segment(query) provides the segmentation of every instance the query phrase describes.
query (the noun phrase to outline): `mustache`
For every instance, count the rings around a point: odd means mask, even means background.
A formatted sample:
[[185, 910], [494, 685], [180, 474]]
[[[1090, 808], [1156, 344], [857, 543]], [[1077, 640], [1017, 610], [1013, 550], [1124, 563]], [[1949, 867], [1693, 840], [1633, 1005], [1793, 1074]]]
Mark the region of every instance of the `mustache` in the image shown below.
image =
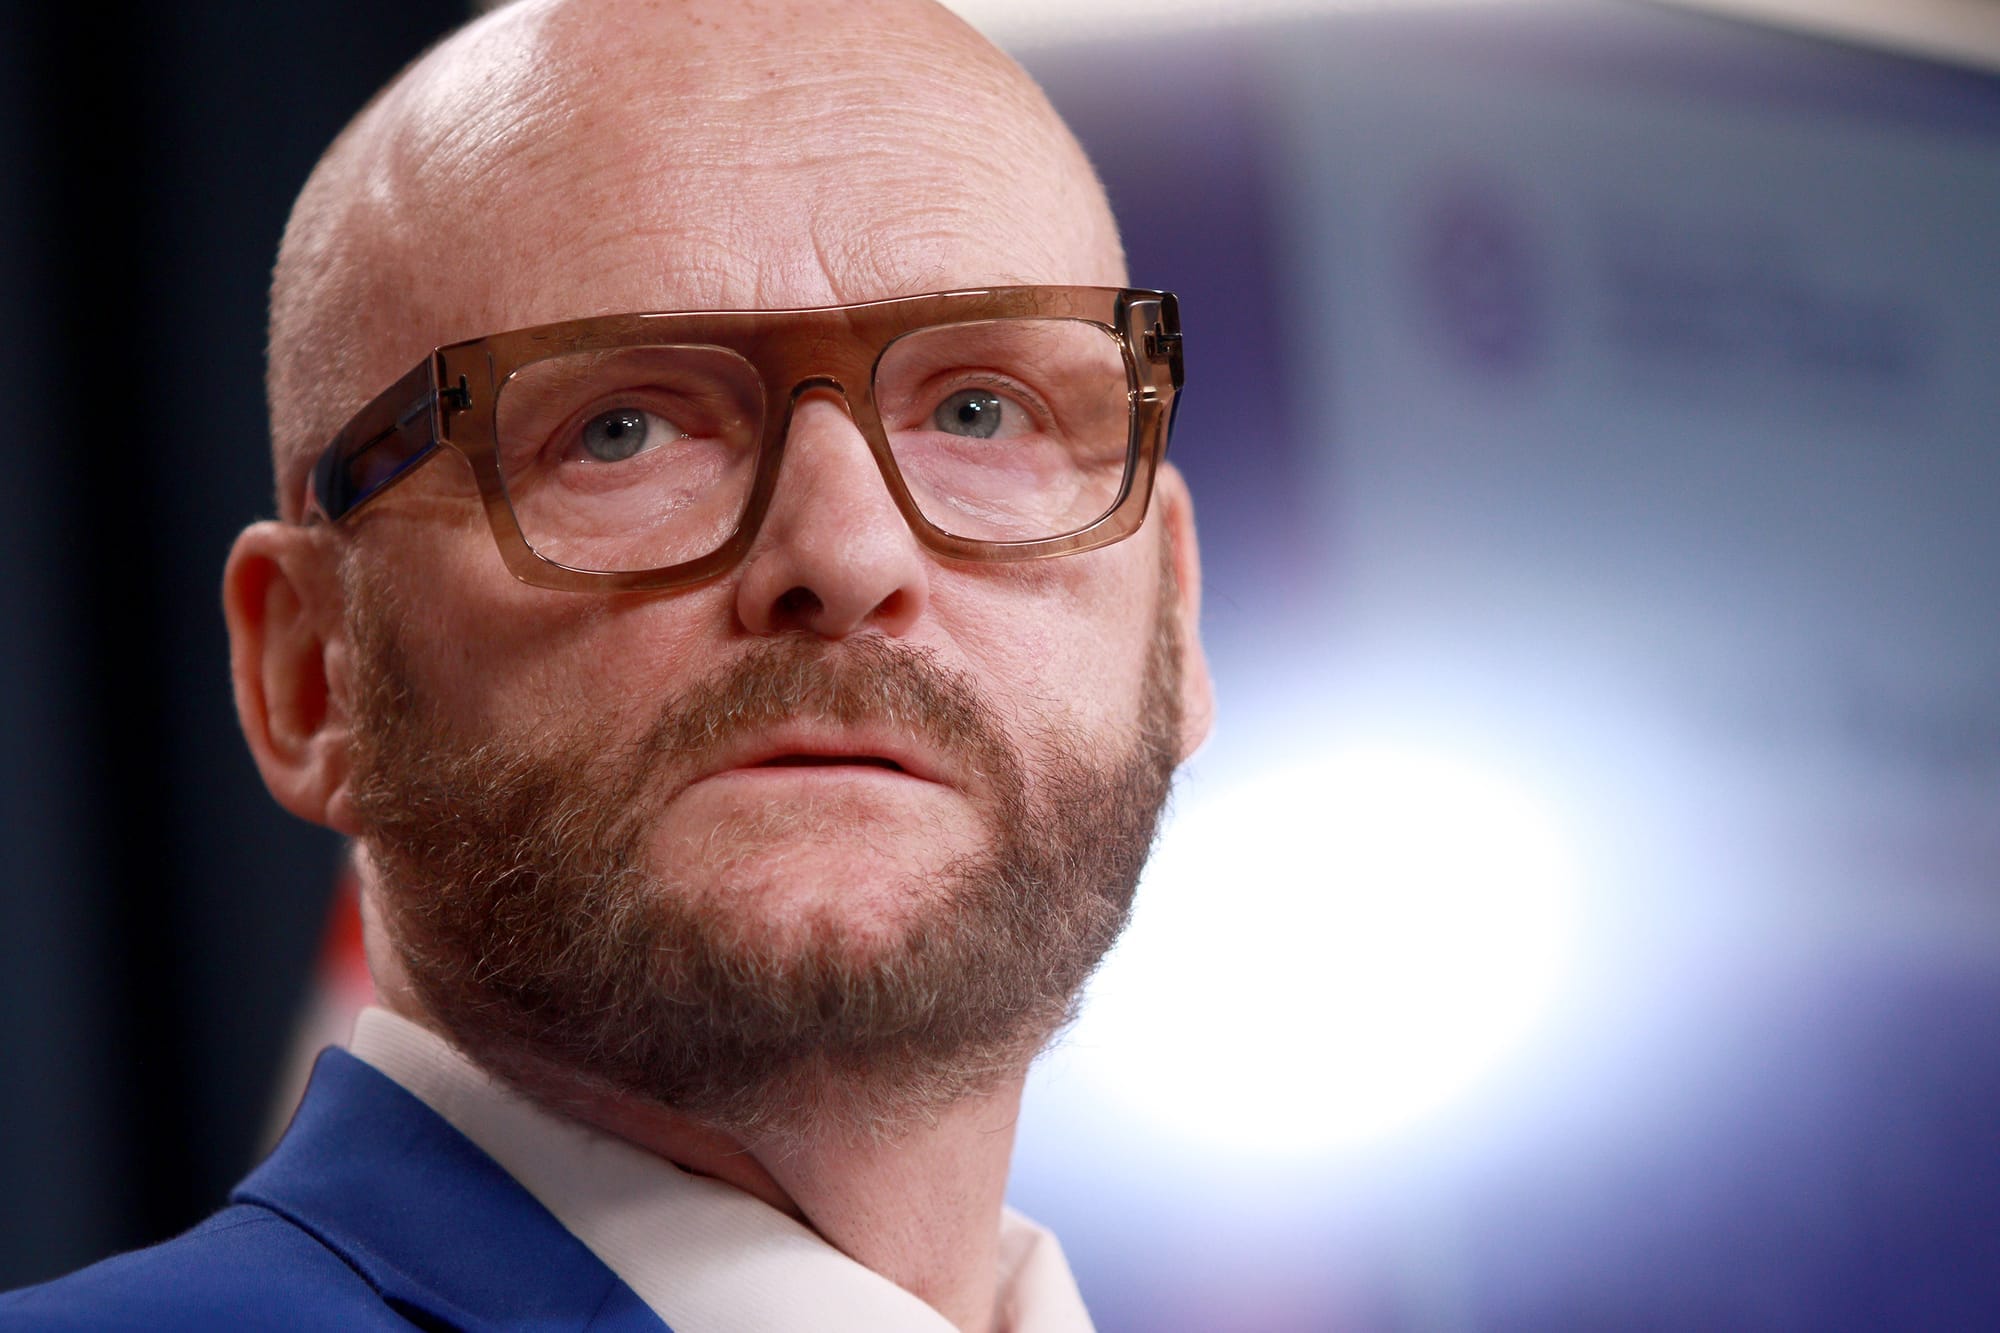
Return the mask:
[[944, 754], [950, 754], [992, 776], [1018, 776], [1023, 766], [994, 710], [966, 675], [942, 664], [931, 650], [876, 636], [832, 644], [801, 637], [756, 641], [730, 662], [677, 691], [660, 704], [655, 720], [625, 753], [610, 756], [615, 767], [633, 773], [635, 788], [651, 785], [665, 775], [694, 774], [713, 762], [721, 751], [758, 731], [801, 718], [847, 726], [875, 726], [889, 729]]

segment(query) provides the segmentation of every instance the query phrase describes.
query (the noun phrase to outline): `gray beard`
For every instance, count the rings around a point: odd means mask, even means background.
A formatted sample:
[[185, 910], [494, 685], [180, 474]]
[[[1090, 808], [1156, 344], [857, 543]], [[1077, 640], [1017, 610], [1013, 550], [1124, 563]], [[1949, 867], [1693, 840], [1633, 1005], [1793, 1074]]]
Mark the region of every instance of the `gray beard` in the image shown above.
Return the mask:
[[[876, 637], [834, 644], [802, 636], [765, 640], [666, 703], [641, 739], [616, 747], [586, 736], [529, 750], [511, 738], [465, 739], [413, 685], [384, 591], [355, 578], [348, 604], [360, 688], [351, 784], [386, 928], [416, 997], [450, 1039], [484, 1067], [547, 1101], [606, 1094], [642, 1099], [767, 1143], [809, 1132], [881, 1139], [1016, 1075], [1072, 1016], [1081, 987], [1122, 929], [1170, 787], [1179, 727], [1179, 645], [1163, 604], [1141, 689], [1140, 732], [1114, 760], [1093, 767], [1081, 742], [1057, 732], [1029, 738], [1035, 777], [970, 681], [919, 649]], [[967, 757], [991, 780], [988, 845], [903, 892], [911, 909], [892, 938], [859, 944], [823, 916], [780, 946], [710, 886], [688, 886], [645, 854], [659, 792], [679, 773], [698, 773], [728, 738], [797, 716], [896, 726], [939, 750]]]

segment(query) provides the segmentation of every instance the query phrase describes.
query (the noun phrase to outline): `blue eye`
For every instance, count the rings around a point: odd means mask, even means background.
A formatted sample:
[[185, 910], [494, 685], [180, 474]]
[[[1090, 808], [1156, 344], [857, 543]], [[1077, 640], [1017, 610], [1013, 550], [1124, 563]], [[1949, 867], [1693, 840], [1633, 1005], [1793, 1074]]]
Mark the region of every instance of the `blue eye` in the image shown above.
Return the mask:
[[682, 434], [671, 422], [636, 408], [618, 408], [600, 414], [583, 425], [581, 444], [591, 459], [602, 462], [618, 462], [632, 457], [645, 449], [678, 437]]
[[933, 413], [932, 424], [942, 432], [975, 438], [992, 438], [1002, 425], [1003, 401], [989, 390], [963, 390], [946, 399]]

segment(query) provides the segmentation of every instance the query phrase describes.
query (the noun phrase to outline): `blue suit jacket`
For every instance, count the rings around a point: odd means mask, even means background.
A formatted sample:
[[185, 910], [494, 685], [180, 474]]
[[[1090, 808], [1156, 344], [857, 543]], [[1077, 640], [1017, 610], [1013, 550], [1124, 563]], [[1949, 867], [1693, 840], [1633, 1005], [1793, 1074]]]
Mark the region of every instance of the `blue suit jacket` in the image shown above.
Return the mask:
[[305, 1097], [279, 1147], [232, 1194], [229, 1206], [192, 1231], [152, 1248], [121, 1255], [51, 1283], [0, 1296], [0, 1329], [232, 1330], [517, 1329], [660, 1333], [666, 1326], [641, 1300], [492, 1160], [403, 1088], [342, 1050], [322, 1054]]

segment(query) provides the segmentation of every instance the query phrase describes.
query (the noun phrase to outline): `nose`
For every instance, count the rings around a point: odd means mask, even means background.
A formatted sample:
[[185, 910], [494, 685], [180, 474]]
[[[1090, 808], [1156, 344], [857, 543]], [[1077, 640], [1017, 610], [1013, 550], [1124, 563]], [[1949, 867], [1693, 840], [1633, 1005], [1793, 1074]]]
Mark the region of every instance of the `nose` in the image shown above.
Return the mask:
[[756, 539], [742, 566], [736, 594], [738, 618], [752, 634], [806, 632], [834, 640], [869, 631], [905, 635], [923, 613], [928, 601], [928, 559], [896, 505], [866, 442], [836, 396], [816, 391], [795, 403], [775, 492]]

